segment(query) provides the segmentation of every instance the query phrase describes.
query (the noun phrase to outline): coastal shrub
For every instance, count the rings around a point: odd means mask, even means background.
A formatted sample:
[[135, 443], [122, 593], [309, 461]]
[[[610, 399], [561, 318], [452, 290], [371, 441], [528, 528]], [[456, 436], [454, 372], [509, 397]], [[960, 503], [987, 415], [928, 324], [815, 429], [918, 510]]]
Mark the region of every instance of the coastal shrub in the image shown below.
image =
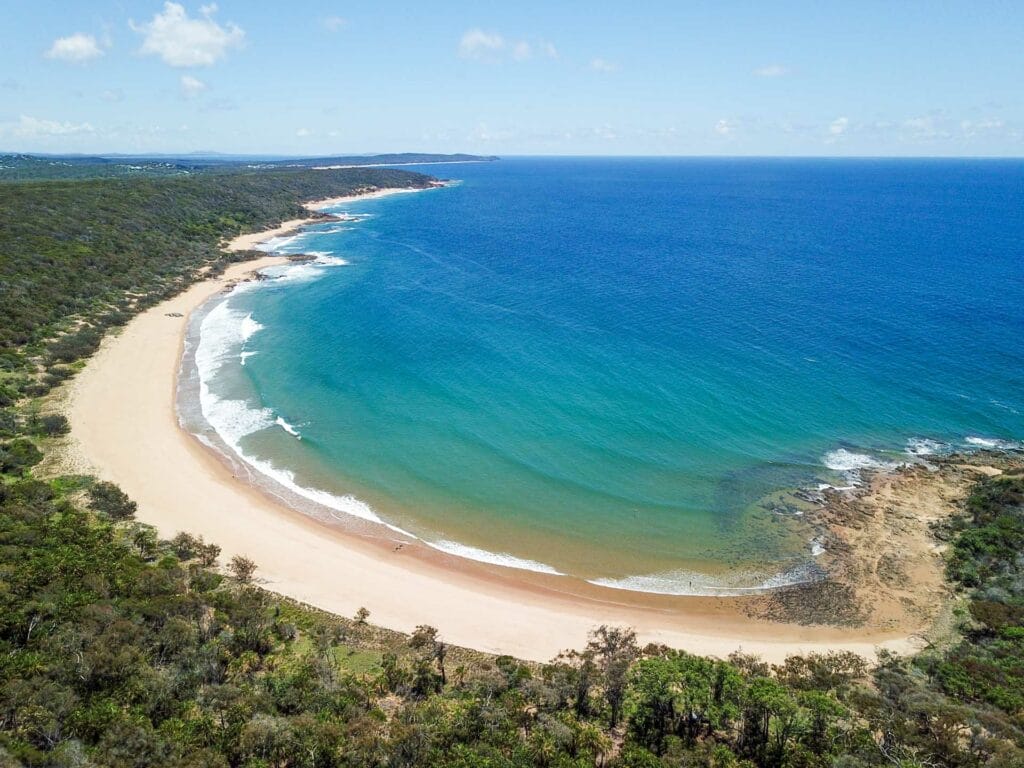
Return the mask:
[[48, 353], [51, 359], [62, 362], [72, 362], [80, 358], [89, 356], [97, 349], [102, 338], [101, 331], [91, 327], [87, 327], [64, 335], [50, 343], [48, 347]]
[[[234, 258], [219, 251], [222, 241], [245, 230], [258, 230], [287, 219], [310, 215], [297, 201], [336, 196], [374, 187], [423, 187], [432, 179], [419, 173], [382, 168], [363, 168], [331, 170], [283, 169], [255, 173], [240, 166], [229, 170], [192, 175], [37, 182], [29, 181], [0, 183], [0, 210], [4, 211], [4, 225], [0, 230], [0, 296], [0, 346], [13, 353], [0, 361], [0, 370], [16, 370], [24, 365], [24, 356], [15, 348], [49, 339], [48, 358], [67, 363], [90, 354], [99, 343], [102, 328], [121, 324], [133, 313], [181, 290], [201, 268]], [[93, 323], [59, 336], [61, 324], [73, 315]]]
[[42, 460], [43, 455], [31, 440], [24, 438], [18, 438], [0, 444], [0, 471], [12, 474], [21, 474]]
[[88, 490], [89, 504], [90, 508], [102, 513], [111, 519], [117, 521], [131, 519], [137, 510], [137, 504], [133, 501], [114, 483], [103, 481], [98, 481]]
[[75, 370], [65, 365], [50, 365], [41, 378], [41, 382], [47, 387], [52, 389], [73, 376]]
[[[585, 648], [544, 666], [450, 648], [435, 627], [420, 626], [406, 639], [288, 604], [255, 587], [224, 589], [219, 576], [200, 562], [206, 541], [186, 533], [162, 543], [151, 527], [135, 523], [115, 528], [77, 509], [68, 496], [83, 486], [81, 477], [47, 483], [25, 478], [0, 485], [0, 648], [0, 745], [13, 765], [322, 766], [327, 768], [477, 766], [572, 768], [625, 766], [741, 768], [931, 766], [1002, 768], [1024, 764], [1020, 722], [1024, 628], [1004, 624], [981, 650], [969, 642], [947, 654], [936, 650], [916, 661], [884, 653], [874, 673], [846, 654], [812, 654], [772, 666], [740, 653], [727, 660], [709, 659], [655, 645], [638, 650], [628, 629], [598, 627]], [[239, 556], [231, 564], [236, 576], [251, 578], [252, 561]], [[623, 695], [618, 727], [609, 730], [615, 691]], [[1017, 594], [1007, 587], [986, 595]]]
[[0, 410], [0, 437], [12, 437], [17, 434], [18, 422], [17, 414], [12, 410], [4, 408]]
[[12, 387], [7, 384], [0, 384], [0, 407], [7, 407], [16, 403], [19, 398], [18, 392]]
[[61, 414], [34, 415], [29, 421], [28, 426], [30, 433], [34, 435], [52, 437], [67, 434], [70, 430], [70, 425], [66, 417]]

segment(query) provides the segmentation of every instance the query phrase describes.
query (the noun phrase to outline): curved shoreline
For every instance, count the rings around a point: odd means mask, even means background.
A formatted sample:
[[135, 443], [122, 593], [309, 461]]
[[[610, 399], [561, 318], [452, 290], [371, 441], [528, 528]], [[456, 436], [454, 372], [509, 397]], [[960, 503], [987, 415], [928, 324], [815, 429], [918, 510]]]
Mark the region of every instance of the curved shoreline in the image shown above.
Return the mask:
[[[375, 537], [382, 535], [403, 546], [426, 546], [452, 558], [564, 578], [558, 590], [577, 594], [597, 589], [641, 593], [634, 600], [645, 600], [647, 595], [675, 597], [747, 597], [761, 595], [783, 588], [810, 585], [823, 577], [814, 560], [813, 546], [809, 546], [810, 558], [797, 564], [780, 564], [779, 569], [735, 566], [721, 573], [680, 569], [619, 577], [603, 575], [584, 576], [560, 570], [544, 562], [499, 547], [481, 548], [457, 537], [430, 535], [430, 531], [416, 533], [382, 517], [380, 510], [344, 489], [329, 490], [299, 481], [287, 464], [281, 465], [270, 459], [247, 454], [238, 443], [233, 424], [240, 419], [247, 424], [244, 435], [278, 426], [295, 436], [299, 434], [269, 407], [248, 405], [241, 399], [213, 395], [208, 387], [227, 359], [236, 357], [220, 345], [244, 346], [249, 335], [244, 330], [253, 314], [230, 307], [235, 296], [275, 285], [278, 278], [288, 282], [290, 269], [271, 275], [269, 268], [259, 271], [268, 280], [244, 282], [213, 297], [194, 310], [187, 326], [179, 374], [176, 404], [180, 424], [223, 460], [234, 474], [244, 474], [252, 484], [296, 510], [329, 524]], [[334, 255], [325, 256], [333, 261], [310, 260], [304, 255], [291, 269], [302, 270], [347, 265], [346, 261]], [[291, 238], [277, 235], [258, 247], [275, 246], [276, 241], [291, 241], [303, 234], [301, 227]], [[231, 317], [231, 323], [218, 322], [214, 332], [205, 325], [216, 316], [219, 322]], [[228, 413], [217, 413], [221, 404], [231, 406]], [[257, 353], [240, 351], [242, 367], [247, 355]], [[246, 416], [240, 416], [236, 407], [244, 408]], [[296, 256], [270, 251], [269, 255]]]
[[[286, 262], [286, 257], [270, 256], [231, 266], [222, 277], [207, 280], [134, 318], [117, 337], [109, 337], [71, 385], [72, 449], [76, 462], [121, 485], [139, 504], [138, 518], [168, 538], [183, 529], [221, 544], [224, 558], [243, 553], [257, 561], [262, 584], [270, 590], [335, 613], [349, 615], [364, 606], [371, 611], [371, 623], [406, 632], [420, 624], [434, 624], [450, 643], [545, 662], [563, 649], [582, 646], [590, 629], [601, 623], [627, 624], [636, 628], [642, 641], [659, 642], [705, 655], [724, 656], [739, 648], [776, 662], [795, 652], [849, 650], [870, 656], [879, 645], [899, 652], [915, 649], [917, 627], [892, 631], [862, 630], [854, 641], [848, 628], [770, 623], [748, 617], [741, 598], [645, 596], [595, 587], [592, 594], [565, 594], [556, 577], [511, 572], [413, 545], [396, 549], [390, 538], [341, 531], [287, 507], [231, 471], [230, 466], [179, 426], [174, 406], [176, 380], [190, 314], [230, 284], [254, 270]], [[240, 237], [230, 246], [241, 251], [307, 222], [297, 219], [271, 231]]]

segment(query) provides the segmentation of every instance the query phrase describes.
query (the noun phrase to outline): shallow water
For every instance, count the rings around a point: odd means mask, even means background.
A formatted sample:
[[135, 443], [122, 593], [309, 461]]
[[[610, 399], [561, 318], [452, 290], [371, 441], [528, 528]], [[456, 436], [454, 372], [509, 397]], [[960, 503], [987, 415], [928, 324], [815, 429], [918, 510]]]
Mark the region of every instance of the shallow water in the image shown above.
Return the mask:
[[802, 577], [814, 556], [810, 530], [793, 516], [771, 512], [757, 501], [780, 486], [857, 483], [860, 471], [955, 447], [1016, 447], [1024, 432], [1024, 163], [1016, 161], [515, 159], [436, 168], [462, 182], [444, 189], [348, 204], [337, 210], [366, 215], [313, 227], [306, 234], [270, 244], [286, 252], [318, 252], [321, 262], [271, 270], [278, 278], [247, 286], [205, 316], [197, 358], [205, 417], [227, 443], [301, 494], [346, 515], [381, 521], [452, 553], [519, 568], [571, 574], [612, 586], [663, 592], [700, 592], [715, 584], [738, 590]]

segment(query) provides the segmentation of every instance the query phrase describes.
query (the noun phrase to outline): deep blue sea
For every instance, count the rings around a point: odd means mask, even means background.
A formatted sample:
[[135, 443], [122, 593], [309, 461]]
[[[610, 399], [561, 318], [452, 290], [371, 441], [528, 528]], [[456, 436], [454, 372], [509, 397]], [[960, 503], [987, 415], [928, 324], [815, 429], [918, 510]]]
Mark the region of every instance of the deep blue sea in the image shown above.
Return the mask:
[[615, 586], [673, 593], [759, 584], [797, 572], [816, 555], [799, 516], [764, 501], [779, 488], [857, 483], [862, 468], [926, 459], [929, 453], [986, 446], [1013, 450], [1024, 437], [1024, 162], [981, 160], [631, 159], [515, 159], [414, 169], [459, 181], [447, 188], [346, 204], [335, 210], [348, 216], [270, 245], [287, 253], [320, 253], [319, 263], [271, 270], [276, 279], [249, 284], [212, 308], [203, 323], [198, 359], [206, 420], [254, 466], [338, 513], [387, 522], [396, 539], [414, 535], [446, 551], [516, 567], [563, 573]]

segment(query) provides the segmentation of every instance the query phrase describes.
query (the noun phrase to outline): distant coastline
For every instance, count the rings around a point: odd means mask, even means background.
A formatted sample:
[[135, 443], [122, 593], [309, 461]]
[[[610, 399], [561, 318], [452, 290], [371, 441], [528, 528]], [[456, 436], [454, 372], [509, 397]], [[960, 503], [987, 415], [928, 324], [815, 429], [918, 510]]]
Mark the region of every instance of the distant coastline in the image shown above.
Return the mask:
[[452, 160], [448, 161], [444, 160], [385, 163], [373, 163], [354, 165], [339, 164], [312, 166], [312, 170], [337, 170], [355, 168], [423, 166], [421, 165], [437, 165], [442, 164], [447, 165], [484, 163], [493, 162], [494, 158], [480, 158], [482, 159], [460, 160]]
[[[272, 239], [296, 233], [304, 226], [322, 221], [326, 218], [322, 214], [318, 216], [288, 220], [273, 228], [258, 232], [243, 234], [224, 244], [224, 249], [233, 252], [252, 250]], [[363, 192], [348, 195], [324, 198], [304, 203], [303, 207], [312, 212], [319, 213], [325, 208], [361, 199], [374, 199], [399, 194], [417, 192], [444, 186], [446, 182], [436, 182], [426, 187], [407, 187], [373, 188]], [[358, 166], [340, 166], [339, 169], [343, 167], [360, 167]]]

